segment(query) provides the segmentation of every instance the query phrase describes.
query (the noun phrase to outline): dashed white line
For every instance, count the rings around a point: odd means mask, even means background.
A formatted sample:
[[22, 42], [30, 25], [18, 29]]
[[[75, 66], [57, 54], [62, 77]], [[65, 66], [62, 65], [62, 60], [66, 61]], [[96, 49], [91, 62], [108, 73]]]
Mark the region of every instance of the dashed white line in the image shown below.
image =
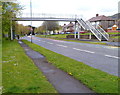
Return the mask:
[[54, 43], [48, 42], [46, 43], [51, 44], [52, 44]]
[[59, 46], [67, 48], [68, 47], [63, 45], [57, 44], [57, 46]]
[[79, 49], [77, 48], [72, 48], [75, 50], [81, 51], [89, 53], [96, 53], [91, 51]]
[[110, 57], [118, 59], [120, 59], [120, 57], [108, 55], [104, 55], [107, 57]]

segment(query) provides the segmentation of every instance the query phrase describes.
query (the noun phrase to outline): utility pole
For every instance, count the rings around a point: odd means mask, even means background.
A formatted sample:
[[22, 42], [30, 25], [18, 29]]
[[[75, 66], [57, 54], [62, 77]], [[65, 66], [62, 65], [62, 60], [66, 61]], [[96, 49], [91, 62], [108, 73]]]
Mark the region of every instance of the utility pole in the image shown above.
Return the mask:
[[13, 40], [13, 32], [12, 23], [12, 19], [11, 21], [11, 40]]
[[33, 32], [32, 27], [32, 1], [30, 0], [30, 10], [31, 22], [31, 44], [32, 42], [32, 30]]

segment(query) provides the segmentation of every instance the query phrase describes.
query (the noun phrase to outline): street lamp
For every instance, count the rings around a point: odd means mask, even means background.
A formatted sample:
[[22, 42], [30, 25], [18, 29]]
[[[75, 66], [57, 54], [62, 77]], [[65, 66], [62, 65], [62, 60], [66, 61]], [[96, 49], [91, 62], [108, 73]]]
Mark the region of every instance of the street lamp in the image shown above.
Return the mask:
[[[13, 31], [12, 22], [12, 18], [10, 22], [11, 24], [11, 40], [13, 40]], [[10, 13], [11, 11], [13, 14], [14, 10], [11, 9]], [[12, 17], [14, 17], [13, 15]]]
[[[31, 22], [31, 28], [32, 26], [32, 1], [30, 0], [30, 10]], [[31, 30], [31, 44], [32, 42], [32, 28]]]

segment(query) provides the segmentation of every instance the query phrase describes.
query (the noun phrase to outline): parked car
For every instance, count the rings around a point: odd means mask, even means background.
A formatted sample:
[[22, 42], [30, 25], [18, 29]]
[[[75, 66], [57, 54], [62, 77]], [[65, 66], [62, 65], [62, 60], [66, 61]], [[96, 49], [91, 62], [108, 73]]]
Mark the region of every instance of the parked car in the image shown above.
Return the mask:
[[[76, 32], [77, 35], [79, 33], [77, 32]], [[73, 34], [75, 34], [75, 33], [74, 31]]]
[[60, 34], [64, 34], [64, 32], [60, 32]]
[[72, 32], [66, 32], [66, 34], [70, 34]]

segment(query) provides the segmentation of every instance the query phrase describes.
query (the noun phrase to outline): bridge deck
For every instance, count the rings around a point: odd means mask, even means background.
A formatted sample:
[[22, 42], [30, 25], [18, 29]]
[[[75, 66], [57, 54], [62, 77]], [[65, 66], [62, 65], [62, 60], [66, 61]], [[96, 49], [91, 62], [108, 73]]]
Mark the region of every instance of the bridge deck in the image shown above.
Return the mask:
[[27, 17], [23, 17], [21, 18], [12, 18], [13, 21], [70, 21], [75, 22], [77, 20], [74, 18], [48, 18], [50, 17], [46, 18], [42, 17], [40, 18], [36, 17], [38, 18], [32, 17], [34, 18]]

